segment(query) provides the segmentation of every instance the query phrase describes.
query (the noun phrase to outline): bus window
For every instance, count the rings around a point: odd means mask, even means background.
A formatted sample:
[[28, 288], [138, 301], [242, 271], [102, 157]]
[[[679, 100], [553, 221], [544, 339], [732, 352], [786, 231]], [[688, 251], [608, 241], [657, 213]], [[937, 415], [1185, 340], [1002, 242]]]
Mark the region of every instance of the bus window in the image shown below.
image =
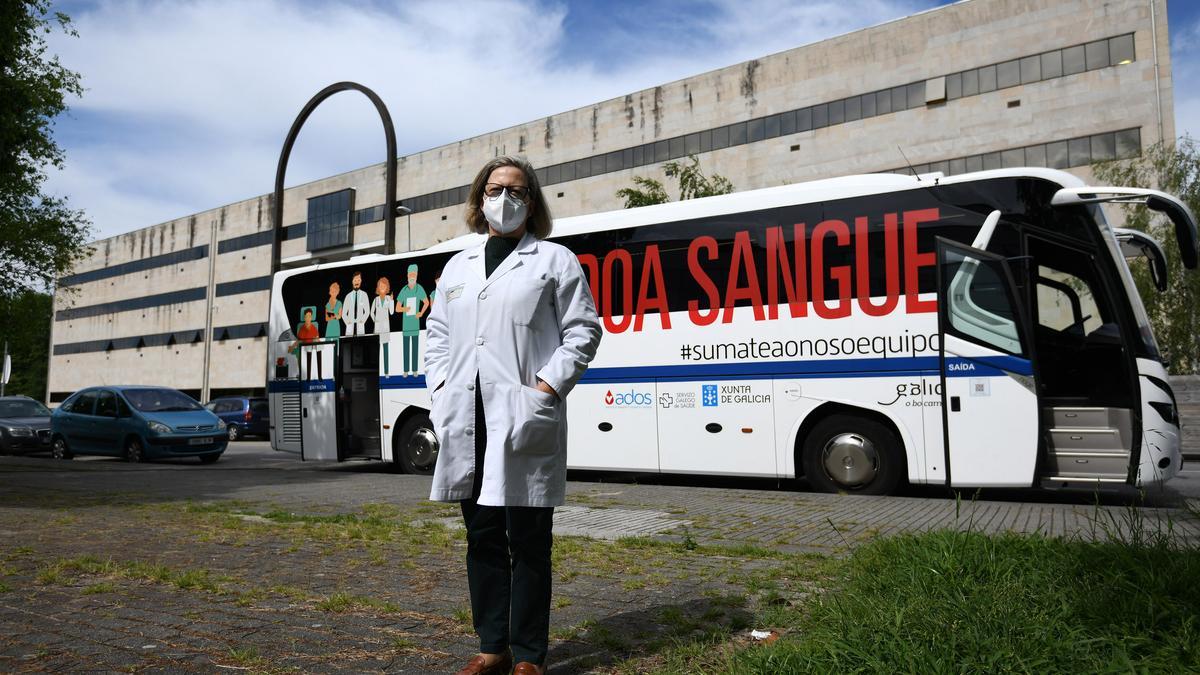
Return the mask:
[[1090, 284], [1084, 279], [1069, 273], [1039, 265], [1037, 284], [1038, 325], [1058, 331], [1074, 330], [1082, 336], [1092, 333], [1104, 323]]
[[947, 314], [952, 331], [968, 339], [1010, 354], [1023, 354], [1007, 282], [1001, 263], [972, 256], [954, 249], [947, 251], [944, 273], [950, 280], [947, 296], [949, 305]]

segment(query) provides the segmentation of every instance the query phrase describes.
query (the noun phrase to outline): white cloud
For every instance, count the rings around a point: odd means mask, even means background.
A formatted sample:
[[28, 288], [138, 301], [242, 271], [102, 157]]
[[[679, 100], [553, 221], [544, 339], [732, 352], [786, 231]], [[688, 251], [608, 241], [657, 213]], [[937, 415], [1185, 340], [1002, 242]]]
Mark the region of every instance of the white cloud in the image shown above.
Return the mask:
[[[78, 119], [61, 121], [68, 168], [51, 176], [50, 188], [90, 214], [102, 238], [270, 191], [279, 147], [295, 115], [310, 97], [329, 83], [350, 79], [377, 91], [391, 110], [402, 155], [509, 126], [902, 16], [929, 4], [920, 0], [846, 0], [842, 2], [794, 3], [777, 0], [720, 0], [701, 11], [680, 11], [668, 21], [639, 28], [661, 39], [649, 40], [644, 32], [618, 36], [630, 43], [617, 64], [581, 56], [578, 44], [570, 44], [571, 62], [562, 59], [569, 6], [529, 0], [485, 0], [304, 4], [283, 0], [117, 0], [74, 15], [80, 38], [56, 39], [53, 46], [67, 66], [82, 72], [87, 93], [74, 106]], [[287, 172], [289, 185], [382, 161], [378, 118], [366, 99], [342, 93], [318, 108], [300, 136]], [[598, 25], [587, 27], [598, 37], [611, 27]]]

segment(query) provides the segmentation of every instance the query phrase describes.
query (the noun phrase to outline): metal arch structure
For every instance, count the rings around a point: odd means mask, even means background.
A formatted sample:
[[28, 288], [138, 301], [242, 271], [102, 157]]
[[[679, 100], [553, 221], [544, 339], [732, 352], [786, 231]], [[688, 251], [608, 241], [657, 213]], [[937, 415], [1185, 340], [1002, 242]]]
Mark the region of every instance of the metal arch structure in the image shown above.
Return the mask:
[[297, 116], [288, 133], [277, 164], [272, 208], [273, 212], [273, 226], [272, 275], [280, 269], [281, 260], [284, 181], [288, 162], [295, 141], [301, 129], [311, 114], [321, 103], [338, 92], [352, 90], [362, 93], [373, 103], [379, 114], [384, 128], [387, 150], [385, 177], [385, 254], [394, 254], [397, 152], [395, 131], [390, 114], [382, 100], [373, 90], [356, 82], [344, 81], [327, 86], [310, 99]]

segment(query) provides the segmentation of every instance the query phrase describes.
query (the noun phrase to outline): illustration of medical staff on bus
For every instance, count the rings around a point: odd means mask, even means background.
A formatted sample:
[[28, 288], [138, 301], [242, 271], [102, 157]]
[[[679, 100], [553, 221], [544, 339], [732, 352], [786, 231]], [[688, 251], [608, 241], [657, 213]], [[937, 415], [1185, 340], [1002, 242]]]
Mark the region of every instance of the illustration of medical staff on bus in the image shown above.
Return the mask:
[[[313, 306], [307, 306], [300, 309], [304, 321], [297, 326], [295, 334], [297, 338], [289, 347], [289, 351], [297, 357], [297, 369], [300, 365], [299, 354], [302, 346], [311, 344], [320, 337], [319, 328], [317, 324], [312, 321], [317, 308]], [[313, 350], [305, 350], [306, 359], [305, 366], [307, 373], [307, 378], [302, 375], [302, 379], [311, 379]], [[323, 379], [322, 370], [322, 360], [320, 354], [317, 354], [317, 367], [318, 379]]]
[[324, 308], [325, 319], [326, 325], [324, 337], [328, 339], [336, 339], [341, 337], [341, 327], [340, 318], [342, 314], [342, 303], [338, 297], [340, 293], [340, 284], [335, 280], [329, 285], [329, 296]]
[[390, 324], [390, 317], [395, 311], [395, 303], [391, 294], [390, 283], [387, 277], [380, 277], [376, 285], [376, 296], [373, 300], [370, 309], [370, 315], [374, 323], [374, 332], [379, 336], [379, 340], [382, 346], [383, 362], [383, 375], [390, 375], [389, 358]]
[[365, 325], [370, 311], [370, 300], [365, 291], [361, 290], [362, 276], [361, 271], [355, 271], [352, 277], [352, 289], [347, 295], [342, 304], [342, 318], [346, 325], [346, 336], [366, 335]]
[[417, 284], [418, 264], [410, 264], [407, 269], [407, 285], [401, 288], [397, 296], [398, 312], [402, 314], [402, 328], [404, 376], [416, 375], [419, 365], [419, 347], [420, 319], [430, 307], [430, 299], [421, 285]]

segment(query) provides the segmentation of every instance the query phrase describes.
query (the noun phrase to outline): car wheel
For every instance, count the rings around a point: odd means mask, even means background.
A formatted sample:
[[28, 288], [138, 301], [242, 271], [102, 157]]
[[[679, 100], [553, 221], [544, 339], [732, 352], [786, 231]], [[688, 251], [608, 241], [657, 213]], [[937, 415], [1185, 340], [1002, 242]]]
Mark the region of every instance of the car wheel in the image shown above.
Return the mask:
[[849, 415], [833, 415], [818, 423], [805, 438], [802, 450], [802, 462], [806, 477], [814, 489], [824, 492], [841, 492], [870, 495], [890, 494], [900, 485], [904, 463], [900, 444], [891, 430], [875, 420]]
[[240, 432], [238, 427], [234, 424], [230, 424], [227, 428], [227, 432], [228, 440], [232, 442], [239, 440], [240, 436]]
[[439, 449], [439, 442], [433, 431], [429, 417], [425, 414], [417, 414], [407, 420], [393, 437], [393, 457], [396, 464], [403, 472], [420, 475], [431, 475], [434, 470]]
[[128, 439], [125, 449], [124, 457], [125, 461], [132, 463], [140, 463], [146, 461], [144, 447], [141, 440], [136, 437]]
[[60, 436], [55, 438], [53, 442], [51, 454], [54, 459], [63, 460], [69, 460], [73, 459], [73, 453], [70, 451], [64, 438]]
[[221, 458], [221, 453], [215, 453], [217, 454], [203, 455], [198, 458], [202, 464], [211, 464], [216, 462]]

